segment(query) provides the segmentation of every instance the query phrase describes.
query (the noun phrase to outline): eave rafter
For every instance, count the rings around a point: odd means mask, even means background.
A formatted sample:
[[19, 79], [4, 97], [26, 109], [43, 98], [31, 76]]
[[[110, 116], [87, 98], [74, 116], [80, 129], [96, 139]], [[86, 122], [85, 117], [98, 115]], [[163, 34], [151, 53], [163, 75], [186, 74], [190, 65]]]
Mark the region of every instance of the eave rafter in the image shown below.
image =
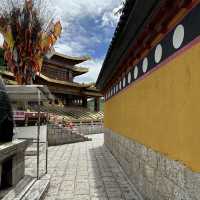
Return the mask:
[[119, 64], [115, 73], [110, 76], [110, 80], [104, 83], [104, 90], [112, 84], [117, 81], [118, 77], [123, 75], [129, 67], [131, 65], [133, 65], [145, 54], [157, 43], [180, 21], [195, 5], [199, 3], [199, 0], [165, 0], [157, 6], [154, 9], [152, 13], [148, 18], [144, 25], [139, 32], [137, 36], [133, 41], [127, 50], [126, 55], [120, 60]]

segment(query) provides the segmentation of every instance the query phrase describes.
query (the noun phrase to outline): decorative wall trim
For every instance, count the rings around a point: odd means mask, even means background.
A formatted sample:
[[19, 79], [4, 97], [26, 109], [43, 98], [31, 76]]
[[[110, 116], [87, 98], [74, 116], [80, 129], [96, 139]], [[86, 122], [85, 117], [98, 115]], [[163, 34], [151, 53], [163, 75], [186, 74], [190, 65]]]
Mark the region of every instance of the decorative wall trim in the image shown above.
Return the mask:
[[175, 58], [182, 53], [196, 44], [200, 42], [200, 27], [199, 23], [200, 19], [200, 4], [198, 4], [172, 31], [168, 33], [164, 39], [156, 46], [150, 50], [147, 56], [140, 60], [137, 64], [133, 66], [128, 73], [121, 77], [119, 81], [111, 86], [105, 93], [104, 97], [106, 101], [120, 92], [127, 88], [127, 86], [134, 84], [138, 81], [144, 78], [152, 73], [159, 68], [164, 66], [168, 62]]

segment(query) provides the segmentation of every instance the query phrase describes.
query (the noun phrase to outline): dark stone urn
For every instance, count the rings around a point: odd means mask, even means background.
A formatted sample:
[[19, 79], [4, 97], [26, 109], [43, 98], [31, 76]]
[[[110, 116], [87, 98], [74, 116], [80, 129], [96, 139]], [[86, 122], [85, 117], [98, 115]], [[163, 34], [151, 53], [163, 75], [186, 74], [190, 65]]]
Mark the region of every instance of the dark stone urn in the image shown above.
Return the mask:
[[12, 141], [13, 135], [13, 125], [14, 127], [13, 121], [13, 117], [11, 104], [8, 97], [5, 87], [4, 83], [1, 77], [0, 78], [0, 143], [3, 143]]

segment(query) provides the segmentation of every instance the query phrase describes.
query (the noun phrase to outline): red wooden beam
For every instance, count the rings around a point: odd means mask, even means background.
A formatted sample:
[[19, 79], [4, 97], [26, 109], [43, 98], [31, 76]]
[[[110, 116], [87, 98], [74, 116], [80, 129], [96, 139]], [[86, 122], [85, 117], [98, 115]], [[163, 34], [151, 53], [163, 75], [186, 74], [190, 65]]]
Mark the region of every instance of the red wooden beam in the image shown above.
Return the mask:
[[127, 63], [120, 66], [119, 71], [114, 74], [119, 76], [119, 75], [126, 71], [126, 68], [133, 64], [134, 60], [139, 59], [141, 59], [141, 56], [143, 52], [147, 49], [151, 49], [152, 42], [159, 33], [163, 33], [165, 34], [169, 31], [168, 29], [168, 25], [171, 20], [175, 15], [179, 12], [180, 8], [186, 8], [190, 9], [200, 0], [164, 0], [159, 9], [150, 16], [148, 17], [151, 19], [149, 23], [145, 28], [136, 41], [135, 40], [131, 48], [130, 46], [129, 52], [127, 57], [128, 61], [124, 61]]
[[190, 9], [193, 7], [194, 3], [198, 2], [194, 0], [185, 0], [183, 4], [182, 5], [183, 8]]

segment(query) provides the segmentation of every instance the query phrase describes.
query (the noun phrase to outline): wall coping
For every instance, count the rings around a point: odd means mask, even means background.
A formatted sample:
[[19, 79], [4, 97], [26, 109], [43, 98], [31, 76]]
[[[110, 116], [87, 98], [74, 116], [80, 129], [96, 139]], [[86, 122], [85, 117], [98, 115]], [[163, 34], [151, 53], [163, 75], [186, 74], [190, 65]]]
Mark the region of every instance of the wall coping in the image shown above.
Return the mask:
[[7, 158], [8, 158], [17, 154], [18, 152], [25, 151], [25, 150], [28, 146], [29, 142], [30, 141], [26, 140], [17, 139], [10, 142], [0, 144], [0, 162], [1, 162]]

